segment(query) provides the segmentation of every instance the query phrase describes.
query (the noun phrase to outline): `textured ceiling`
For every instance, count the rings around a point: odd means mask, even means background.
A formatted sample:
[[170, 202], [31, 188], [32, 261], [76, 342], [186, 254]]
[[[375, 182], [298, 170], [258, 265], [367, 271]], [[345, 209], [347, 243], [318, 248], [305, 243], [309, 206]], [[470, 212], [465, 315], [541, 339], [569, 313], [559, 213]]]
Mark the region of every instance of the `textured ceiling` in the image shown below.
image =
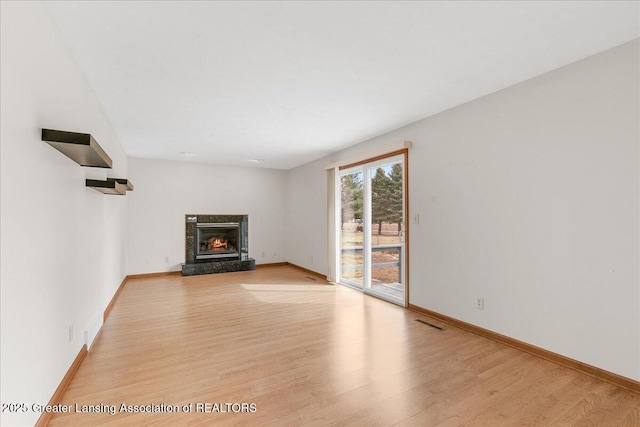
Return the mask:
[[639, 2], [498, 2], [209, 2], [131, 1], [81, 2], [46, 2], [73, 56], [82, 69], [129, 156], [289, 169], [375, 136], [639, 37]]

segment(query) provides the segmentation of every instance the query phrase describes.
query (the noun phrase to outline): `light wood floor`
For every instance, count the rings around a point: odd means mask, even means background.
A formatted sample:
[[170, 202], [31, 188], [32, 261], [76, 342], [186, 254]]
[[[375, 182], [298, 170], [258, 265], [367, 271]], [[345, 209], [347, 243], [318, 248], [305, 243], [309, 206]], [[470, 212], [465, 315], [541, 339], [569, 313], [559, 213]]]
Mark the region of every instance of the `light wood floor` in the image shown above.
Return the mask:
[[[50, 426], [97, 425], [236, 425], [297, 426], [301, 425], [422, 426], [587, 426], [640, 426], [640, 395], [464, 331], [341, 286], [332, 286], [290, 267], [268, 267], [257, 271], [188, 277], [171, 276], [128, 281], [101, 332], [63, 397], [63, 404], [94, 405], [143, 405], [152, 404], [195, 405], [190, 413], [115, 413], [77, 413], [53, 415]], [[223, 403], [255, 403], [256, 413], [196, 413], [196, 403]], [[447, 328], [443, 332], [418, 322], [417, 317]]]

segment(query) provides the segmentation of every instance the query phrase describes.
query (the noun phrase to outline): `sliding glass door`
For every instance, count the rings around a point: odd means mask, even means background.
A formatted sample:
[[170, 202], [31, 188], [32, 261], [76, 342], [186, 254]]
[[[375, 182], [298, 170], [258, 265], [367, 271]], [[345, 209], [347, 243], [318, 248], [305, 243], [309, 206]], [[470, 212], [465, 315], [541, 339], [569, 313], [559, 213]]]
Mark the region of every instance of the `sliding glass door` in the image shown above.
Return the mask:
[[339, 252], [340, 256], [340, 282], [401, 305], [405, 305], [405, 205], [405, 174], [404, 155], [398, 155], [351, 167], [340, 171], [340, 222]]

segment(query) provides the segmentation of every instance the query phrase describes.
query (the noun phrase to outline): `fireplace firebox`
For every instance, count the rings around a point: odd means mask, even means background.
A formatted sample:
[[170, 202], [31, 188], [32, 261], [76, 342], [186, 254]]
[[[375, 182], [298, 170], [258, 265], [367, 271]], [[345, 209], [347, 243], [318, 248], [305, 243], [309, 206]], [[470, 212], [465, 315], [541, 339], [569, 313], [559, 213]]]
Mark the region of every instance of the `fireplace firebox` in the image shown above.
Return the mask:
[[196, 243], [196, 260], [228, 258], [240, 259], [240, 252], [237, 245], [240, 241], [240, 223], [196, 223], [197, 234]]

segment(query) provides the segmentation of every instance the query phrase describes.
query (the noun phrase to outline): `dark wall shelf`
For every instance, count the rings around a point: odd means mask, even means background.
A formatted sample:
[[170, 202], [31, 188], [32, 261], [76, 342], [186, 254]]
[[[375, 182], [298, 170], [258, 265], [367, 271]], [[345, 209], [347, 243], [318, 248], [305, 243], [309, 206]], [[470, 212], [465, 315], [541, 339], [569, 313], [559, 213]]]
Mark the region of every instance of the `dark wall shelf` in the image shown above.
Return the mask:
[[49, 144], [82, 166], [105, 168], [112, 168], [112, 160], [92, 136], [88, 134], [46, 129], [42, 129], [42, 135], [41, 139]]
[[134, 189], [134, 187], [130, 180], [126, 179], [116, 178], [107, 178], [107, 181], [115, 181], [122, 185], [126, 186], [126, 191], [133, 191]]
[[[41, 139], [82, 166], [105, 168], [112, 168], [112, 160], [97, 142], [90, 134], [46, 129], [42, 129]], [[132, 191], [134, 187], [132, 183], [127, 179], [119, 178], [107, 178], [106, 180], [86, 179], [86, 186], [94, 190], [104, 194], [117, 195], [125, 195], [127, 191]]]
[[118, 182], [114, 179], [109, 180], [109, 179], [103, 181], [101, 180], [86, 179], [86, 186], [92, 189], [104, 194], [117, 195], [125, 195], [127, 190], [127, 186]]

